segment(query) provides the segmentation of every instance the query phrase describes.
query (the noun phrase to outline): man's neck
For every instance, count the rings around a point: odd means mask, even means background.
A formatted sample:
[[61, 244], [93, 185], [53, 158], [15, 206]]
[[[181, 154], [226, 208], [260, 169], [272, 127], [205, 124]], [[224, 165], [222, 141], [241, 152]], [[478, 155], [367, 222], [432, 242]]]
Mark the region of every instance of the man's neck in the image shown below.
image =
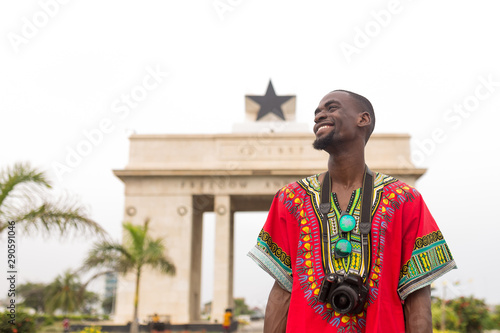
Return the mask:
[[332, 182], [332, 190], [336, 188], [339, 189], [349, 189], [361, 187], [365, 169], [364, 150], [358, 153], [342, 154], [330, 154], [328, 162], [328, 168]]

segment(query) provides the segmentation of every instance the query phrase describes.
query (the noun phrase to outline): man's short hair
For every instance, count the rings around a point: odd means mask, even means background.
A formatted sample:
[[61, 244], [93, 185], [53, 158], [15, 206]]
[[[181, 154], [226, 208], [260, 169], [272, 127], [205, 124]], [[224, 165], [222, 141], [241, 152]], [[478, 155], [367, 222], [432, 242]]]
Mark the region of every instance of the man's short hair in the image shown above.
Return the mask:
[[369, 129], [367, 132], [366, 141], [366, 143], [373, 132], [375, 125], [375, 115], [373, 107], [371, 103], [368, 99], [363, 96], [353, 92], [345, 90], [339, 89], [333, 91], [339, 91], [344, 92], [349, 94], [359, 103], [360, 107], [360, 112], [368, 112], [371, 118], [371, 124]]

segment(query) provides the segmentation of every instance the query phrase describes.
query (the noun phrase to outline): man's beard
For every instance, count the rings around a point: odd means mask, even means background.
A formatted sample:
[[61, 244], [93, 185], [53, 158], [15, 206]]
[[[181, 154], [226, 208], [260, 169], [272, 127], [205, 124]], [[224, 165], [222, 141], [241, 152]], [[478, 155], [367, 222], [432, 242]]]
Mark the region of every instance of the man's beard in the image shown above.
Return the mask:
[[334, 143], [334, 138], [333, 140], [334, 133], [333, 131], [327, 135], [320, 138], [317, 138], [313, 143], [313, 148], [317, 150], [324, 150], [328, 147]]

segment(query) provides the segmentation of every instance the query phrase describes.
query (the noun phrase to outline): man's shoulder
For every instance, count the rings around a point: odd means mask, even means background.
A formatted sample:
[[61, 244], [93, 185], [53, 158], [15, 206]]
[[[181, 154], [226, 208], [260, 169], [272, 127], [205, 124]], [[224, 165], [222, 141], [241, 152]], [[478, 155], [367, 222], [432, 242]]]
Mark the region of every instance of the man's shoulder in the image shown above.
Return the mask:
[[377, 186], [381, 186], [388, 187], [392, 188], [403, 187], [405, 186], [410, 188], [411, 186], [407, 184], [399, 179], [393, 176], [389, 175], [379, 172], [375, 172], [374, 175], [374, 185]]
[[299, 180], [289, 183], [281, 188], [280, 191], [289, 191], [304, 190], [308, 192], [311, 191], [319, 191], [321, 187], [321, 185], [318, 180], [319, 174], [315, 174]]
[[402, 181], [395, 177], [381, 173], [376, 173], [375, 177], [374, 184], [375, 189], [382, 190], [383, 194], [388, 197], [399, 196], [400, 198], [413, 199], [421, 196], [417, 189], [410, 185]]

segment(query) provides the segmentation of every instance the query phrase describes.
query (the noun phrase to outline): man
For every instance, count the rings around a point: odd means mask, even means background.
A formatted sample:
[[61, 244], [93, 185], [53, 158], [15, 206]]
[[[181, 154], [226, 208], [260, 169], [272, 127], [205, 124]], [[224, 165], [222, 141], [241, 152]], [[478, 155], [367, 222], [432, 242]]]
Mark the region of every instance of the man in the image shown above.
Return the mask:
[[230, 332], [231, 325], [232, 319], [232, 310], [229, 308], [227, 308], [224, 315], [222, 327], [223, 328], [223, 332]]
[[410, 186], [390, 176], [370, 171], [365, 164], [364, 148], [374, 128], [375, 117], [371, 103], [364, 97], [348, 91], [339, 90], [328, 93], [321, 101], [315, 112], [314, 132], [316, 137], [312, 147], [329, 153], [328, 172], [313, 176], [285, 186], [275, 196], [266, 222], [258, 238], [257, 244], [248, 254], [276, 280], [270, 293], [265, 316], [264, 333], [295, 332], [299, 333], [312, 332], [432, 332], [430, 283], [456, 266], [448, 247], [419, 192]]
[[155, 313], [152, 318], [152, 333], [163, 333], [165, 329], [165, 325], [164, 323], [160, 321], [160, 318], [158, 314], [156, 313]]

